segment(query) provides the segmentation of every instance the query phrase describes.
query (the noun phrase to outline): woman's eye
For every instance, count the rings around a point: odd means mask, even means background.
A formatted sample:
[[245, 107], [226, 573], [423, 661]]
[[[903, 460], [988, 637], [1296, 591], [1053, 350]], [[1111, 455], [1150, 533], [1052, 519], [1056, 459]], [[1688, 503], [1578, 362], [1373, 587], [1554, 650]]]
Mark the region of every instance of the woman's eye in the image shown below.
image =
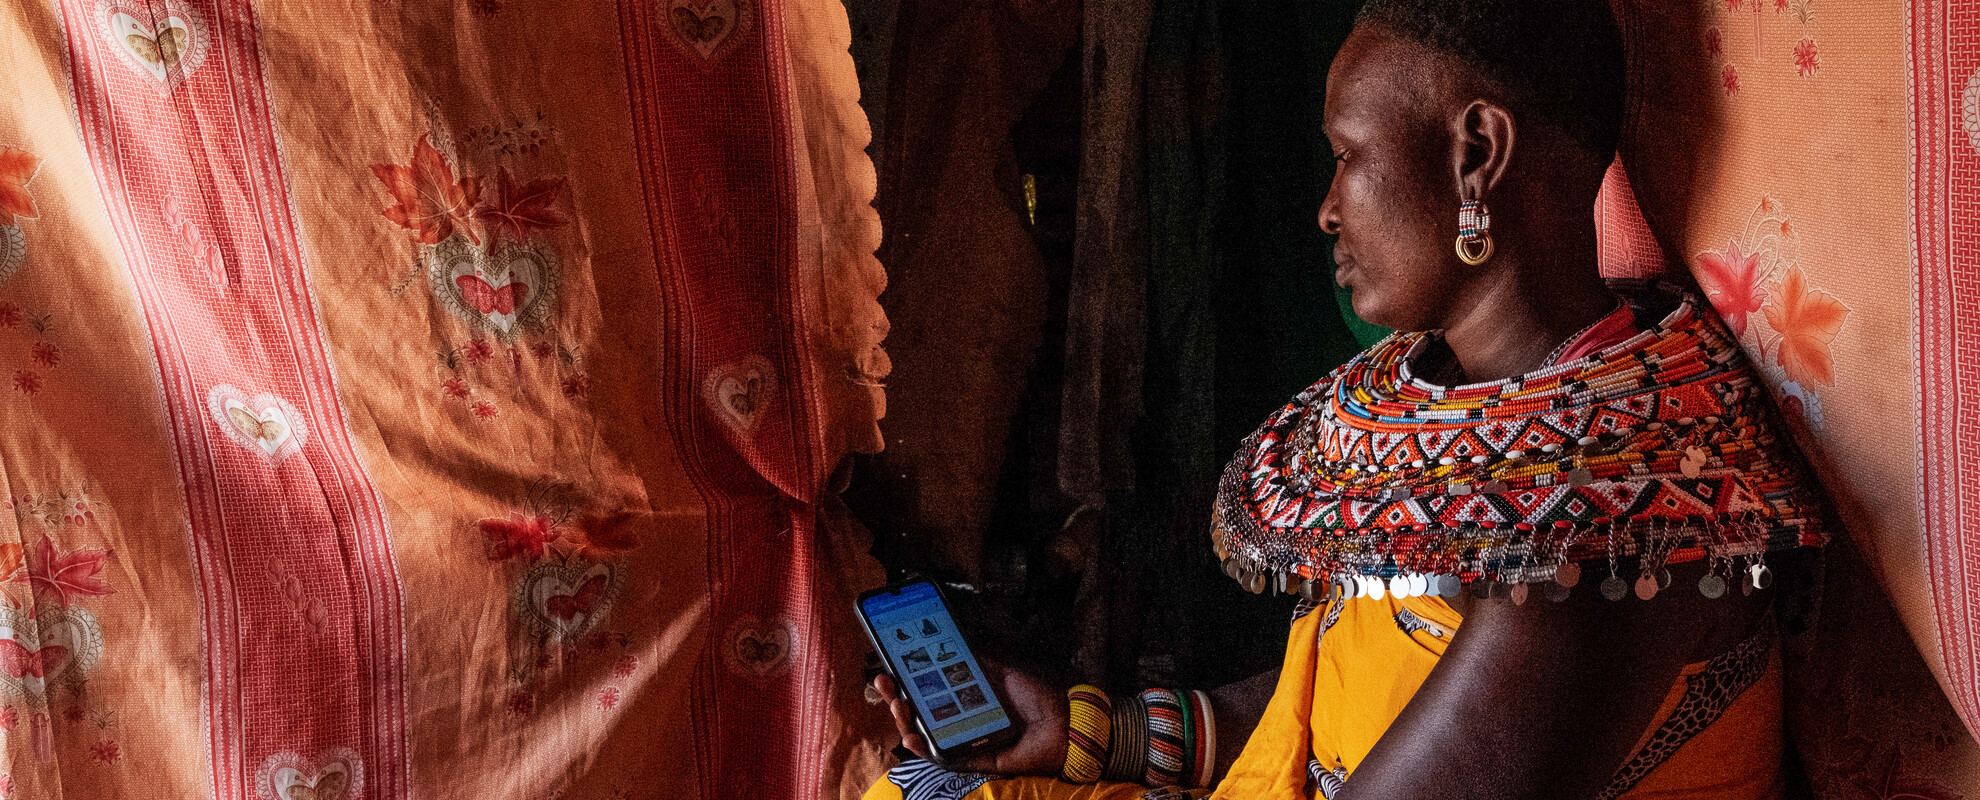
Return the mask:
[[1348, 160], [1349, 153], [1343, 151], [1334, 153], [1333, 158], [1336, 162], [1344, 162]]

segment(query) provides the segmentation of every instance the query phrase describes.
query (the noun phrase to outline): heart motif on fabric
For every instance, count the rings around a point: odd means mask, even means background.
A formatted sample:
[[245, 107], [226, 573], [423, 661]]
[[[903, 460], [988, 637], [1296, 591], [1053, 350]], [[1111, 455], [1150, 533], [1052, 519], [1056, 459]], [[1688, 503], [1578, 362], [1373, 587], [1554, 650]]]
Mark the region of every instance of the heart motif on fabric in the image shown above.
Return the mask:
[[620, 570], [612, 564], [579, 561], [564, 564], [548, 562], [537, 565], [525, 574], [518, 586], [514, 600], [518, 614], [545, 635], [566, 641], [576, 640], [607, 616], [621, 587], [622, 577]]
[[783, 619], [767, 621], [752, 617], [737, 620], [731, 627], [726, 637], [724, 652], [725, 658], [733, 669], [761, 678], [770, 677], [783, 671], [791, 662], [799, 638], [794, 625]]
[[155, 85], [166, 96], [198, 69], [211, 45], [210, 30], [202, 16], [183, 0], [166, 0], [150, 3], [133, 0], [99, 0], [96, 11], [99, 29], [111, 47], [135, 72]]
[[506, 242], [491, 254], [457, 236], [426, 248], [423, 255], [433, 291], [452, 312], [471, 325], [506, 338], [519, 328], [537, 325], [546, 314], [557, 283], [558, 264], [552, 252], [536, 245]]
[[87, 611], [75, 607], [43, 606], [33, 618], [21, 609], [0, 608], [0, 688], [36, 707], [45, 706], [49, 686], [70, 683], [85, 676], [98, 660], [103, 650], [101, 628]]
[[777, 388], [776, 374], [769, 362], [761, 357], [752, 357], [740, 362], [717, 368], [708, 375], [703, 386], [704, 398], [730, 425], [745, 433], [750, 432], [775, 400]]
[[654, 0], [654, 25], [684, 54], [705, 68], [711, 66], [734, 50], [741, 40], [741, 34], [753, 21], [754, 12], [752, 0]]
[[219, 427], [242, 446], [277, 463], [298, 452], [308, 433], [301, 413], [284, 399], [268, 393], [251, 396], [230, 385], [222, 384], [214, 387], [208, 394], [208, 409]]
[[348, 748], [333, 748], [312, 759], [291, 751], [277, 753], [267, 758], [256, 774], [256, 792], [261, 800], [354, 800], [362, 795], [364, 787], [363, 763], [355, 752]]

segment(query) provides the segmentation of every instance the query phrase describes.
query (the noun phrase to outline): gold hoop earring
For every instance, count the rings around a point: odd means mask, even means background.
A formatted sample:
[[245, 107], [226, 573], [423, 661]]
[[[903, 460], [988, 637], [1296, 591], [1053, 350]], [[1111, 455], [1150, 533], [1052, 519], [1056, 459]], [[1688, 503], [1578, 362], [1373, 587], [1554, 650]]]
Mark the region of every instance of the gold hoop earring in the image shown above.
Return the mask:
[[1489, 259], [1493, 253], [1494, 245], [1489, 233], [1490, 225], [1489, 211], [1480, 200], [1463, 200], [1458, 211], [1458, 224], [1459, 230], [1455, 245], [1456, 254], [1466, 265], [1477, 266]]
[[[1481, 265], [1493, 255], [1494, 249], [1493, 241], [1489, 234], [1481, 234], [1478, 238], [1470, 241], [1461, 236], [1456, 240], [1455, 247], [1456, 253], [1460, 260], [1471, 266]], [[1470, 245], [1478, 245], [1474, 253]]]

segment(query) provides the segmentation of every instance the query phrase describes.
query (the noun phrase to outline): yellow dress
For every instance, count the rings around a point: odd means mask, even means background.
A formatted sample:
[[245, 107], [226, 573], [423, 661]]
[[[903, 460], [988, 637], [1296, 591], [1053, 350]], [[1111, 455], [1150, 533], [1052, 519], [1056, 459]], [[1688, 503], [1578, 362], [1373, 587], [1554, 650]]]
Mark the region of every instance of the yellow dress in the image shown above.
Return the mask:
[[[1305, 609], [1292, 626], [1280, 681], [1260, 723], [1215, 791], [1152, 790], [1138, 785], [1104, 783], [1080, 787], [1050, 778], [1009, 778], [948, 772], [921, 761], [903, 765], [871, 788], [865, 800], [1163, 800], [1209, 796], [1237, 800], [1287, 800], [1331, 797], [1372, 749], [1434, 667], [1462, 621], [1458, 614], [1437, 597], [1392, 597], [1356, 598]], [[1603, 800], [1776, 800], [1782, 791], [1781, 667], [1769, 635], [1761, 634], [1713, 660], [1686, 666], [1631, 756], [1603, 794]]]

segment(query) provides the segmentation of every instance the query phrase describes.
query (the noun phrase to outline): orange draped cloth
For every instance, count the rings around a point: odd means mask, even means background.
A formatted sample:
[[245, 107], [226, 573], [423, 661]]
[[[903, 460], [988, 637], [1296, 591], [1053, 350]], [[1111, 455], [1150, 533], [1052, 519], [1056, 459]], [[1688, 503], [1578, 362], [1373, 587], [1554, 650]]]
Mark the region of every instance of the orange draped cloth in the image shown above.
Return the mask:
[[[1355, 598], [1313, 608], [1293, 622], [1279, 684], [1265, 713], [1236, 762], [1210, 797], [1250, 800], [1330, 797], [1350, 777], [1429, 675], [1463, 620], [1439, 597], [1385, 598]], [[1686, 666], [1647, 730], [1602, 797], [1635, 800], [1703, 798], [1718, 800], [1770, 800], [1781, 795], [1783, 750], [1781, 665], [1769, 630], [1714, 659]], [[885, 778], [868, 791], [867, 800], [943, 800], [966, 797], [976, 800], [1138, 800], [1151, 791], [1132, 783], [1077, 786], [1049, 778], [1018, 778], [981, 781], [975, 776], [920, 772], [907, 790]], [[1182, 798], [1186, 794], [1173, 790], [1156, 798]]]

